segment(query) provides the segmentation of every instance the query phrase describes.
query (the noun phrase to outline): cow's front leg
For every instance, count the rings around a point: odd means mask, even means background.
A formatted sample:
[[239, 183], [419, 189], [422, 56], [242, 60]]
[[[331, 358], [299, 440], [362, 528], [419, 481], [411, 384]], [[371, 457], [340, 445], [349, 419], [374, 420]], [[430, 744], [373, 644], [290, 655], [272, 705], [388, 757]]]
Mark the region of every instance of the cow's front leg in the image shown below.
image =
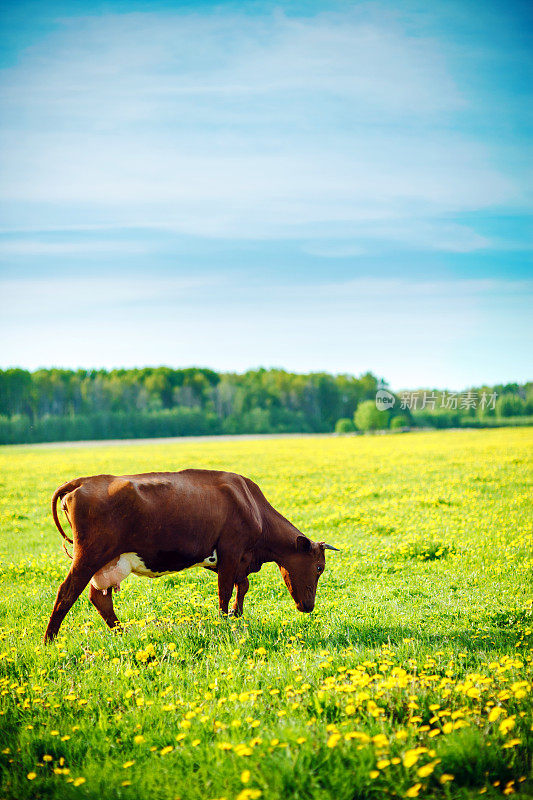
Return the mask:
[[228, 616], [229, 606], [235, 582], [239, 560], [229, 555], [219, 554], [218, 573], [218, 582], [219, 614]]
[[113, 604], [113, 599], [112, 595], [113, 589], [110, 587], [105, 595], [90, 582], [89, 597], [90, 601], [95, 607], [108, 626], [113, 628], [120, 623], [114, 611]]
[[235, 602], [230, 613], [235, 617], [240, 617], [243, 613], [243, 608], [244, 598], [249, 588], [249, 581], [247, 577], [239, 581], [235, 584], [236, 588], [236, 597]]

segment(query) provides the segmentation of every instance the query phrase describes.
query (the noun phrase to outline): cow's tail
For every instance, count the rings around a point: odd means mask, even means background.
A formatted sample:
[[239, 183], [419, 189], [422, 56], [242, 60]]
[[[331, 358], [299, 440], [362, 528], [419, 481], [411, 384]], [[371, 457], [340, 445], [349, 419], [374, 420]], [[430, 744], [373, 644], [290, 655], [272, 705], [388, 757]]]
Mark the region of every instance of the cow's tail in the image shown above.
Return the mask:
[[63, 543], [63, 548], [68, 557], [72, 559], [72, 555], [67, 550], [65, 542], [73, 543], [73, 541], [65, 532], [58, 518], [57, 505], [58, 499], [62, 499], [66, 494], [78, 487], [82, 484], [82, 479], [76, 479], [60, 486], [54, 493], [51, 500], [52, 514], [54, 522], [58, 530], [65, 541]]

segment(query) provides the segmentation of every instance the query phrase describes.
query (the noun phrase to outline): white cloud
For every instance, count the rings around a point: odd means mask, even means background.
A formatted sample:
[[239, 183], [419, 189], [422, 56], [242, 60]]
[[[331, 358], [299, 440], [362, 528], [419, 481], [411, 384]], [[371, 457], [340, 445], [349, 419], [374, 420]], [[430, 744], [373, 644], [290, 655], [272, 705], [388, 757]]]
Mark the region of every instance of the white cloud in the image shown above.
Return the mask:
[[165, 278], [156, 275], [140, 276], [125, 274], [119, 276], [112, 273], [97, 277], [74, 274], [65, 278], [36, 278], [30, 279], [8, 278], [0, 280], [0, 295], [2, 299], [2, 313], [5, 325], [18, 319], [56, 319], [58, 314], [65, 316], [72, 314], [75, 321], [80, 313], [96, 318], [102, 313], [108, 314], [110, 309], [116, 311], [127, 309], [129, 314], [132, 305], [146, 305], [164, 302], [168, 304], [188, 301], [192, 296], [208, 287], [212, 289], [222, 281], [222, 277], [208, 276]]
[[114, 254], [124, 255], [145, 253], [149, 252], [149, 247], [141, 242], [93, 240], [80, 242], [68, 241], [55, 242], [38, 240], [12, 239], [5, 241], [0, 241], [0, 257], [6, 256], [88, 256]]
[[236, 274], [213, 280], [173, 280], [151, 277], [121, 280], [111, 275], [98, 280], [79, 277], [58, 281], [1, 281], [0, 286], [3, 308], [0, 314], [4, 364], [90, 366], [128, 366], [159, 363], [178, 365], [202, 364], [225, 370], [282, 365], [287, 369], [361, 372], [369, 369], [388, 378], [394, 387], [424, 385], [461, 387], [478, 382], [528, 377], [523, 344], [525, 335], [523, 320], [533, 292], [533, 282], [480, 279], [447, 281], [373, 278], [308, 285], [250, 285], [244, 275]]
[[464, 252], [487, 246], [487, 240], [466, 228], [441, 222], [444, 216], [520, 200], [521, 188], [494, 166], [487, 147], [449, 130], [449, 119], [465, 108], [465, 99], [453, 80], [438, 42], [405, 26], [375, 6], [365, 4], [343, 14], [321, 14], [307, 19], [290, 19], [281, 14], [254, 17], [220, 12], [211, 14], [124, 14], [65, 20], [60, 30], [23, 54], [17, 64], [4, 72], [0, 97], [6, 110], [0, 145], [5, 158], [1, 199], [11, 204], [46, 206], [52, 216], [65, 223], [66, 209], [77, 208], [87, 224], [102, 222], [118, 226], [160, 227], [192, 235], [229, 238], [353, 238], [355, 249], [373, 247], [371, 240], [404, 241], [417, 247]]

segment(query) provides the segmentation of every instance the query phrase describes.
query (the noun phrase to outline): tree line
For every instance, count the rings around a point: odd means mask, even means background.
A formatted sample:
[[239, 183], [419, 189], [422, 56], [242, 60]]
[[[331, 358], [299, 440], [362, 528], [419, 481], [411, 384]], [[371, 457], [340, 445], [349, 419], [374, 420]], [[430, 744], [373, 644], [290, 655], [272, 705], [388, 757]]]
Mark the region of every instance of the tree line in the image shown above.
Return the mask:
[[434, 407], [412, 408], [397, 394], [392, 408], [381, 411], [374, 406], [379, 381], [371, 372], [359, 376], [318, 373], [298, 374], [279, 369], [250, 370], [242, 374], [218, 372], [202, 368], [173, 369], [166, 367], [148, 367], [141, 369], [88, 370], [42, 369], [31, 372], [23, 369], [0, 370], [0, 440], [1, 444], [87, 439], [155, 437], [212, 434], [350, 431], [427, 425], [445, 427], [467, 424], [494, 424], [511, 416], [517, 421], [533, 413], [533, 383], [479, 388], [498, 396], [492, 408], [445, 408], [441, 393], [435, 393]]

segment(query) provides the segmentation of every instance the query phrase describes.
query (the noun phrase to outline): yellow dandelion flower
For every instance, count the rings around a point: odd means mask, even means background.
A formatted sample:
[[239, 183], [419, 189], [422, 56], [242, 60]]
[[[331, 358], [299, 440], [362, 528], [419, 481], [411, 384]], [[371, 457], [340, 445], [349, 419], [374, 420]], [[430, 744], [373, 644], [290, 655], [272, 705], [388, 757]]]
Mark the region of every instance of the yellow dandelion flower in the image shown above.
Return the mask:
[[251, 775], [250, 770], [243, 770], [241, 774], [241, 782], [245, 784], [249, 782]]
[[135, 762], [135, 760], [131, 760], [124, 763], [123, 766], [124, 769], [130, 768]]
[[501, 722], [499, 726], [499, 731], [504, 735], [514, 728], [515, 724], [515, 720], [513, 717], [509, 717]]
[[75, 779], [74, 778], [73, 785], [76, 787], [80, 786], [87, 781], [86, 780], [85, 778], [81, 776]]
[[38, 775], [34, 772], [29, 772], [27, 775], [27, 779], [30, 780], [34, 780], [37, 776]]
[[454, 780], [454, 775], [446, 773], [445, 773], [439, 778], [440, 783], [444, 785], [446, 783]]
[[404, 767], [409, 768], [417, 762], [419, 757], [419, 753], [415, 750], [408, 750], [405, 754], [403, 758]]
[[522, 739], [516, 738], [513, 739], [509, 740], [505, 743], [504, 742], [503, 748], [506, 749], [512, 748], [520, 744]]
[[410, 798], [413, 797], [417, 797], [422, 786], [419, 782], [406, 791], [405, 796]]
[[262, 792], [257, 789], [243, 789], [236, 798], [236, 800], [256, 800], [261, 796]]

